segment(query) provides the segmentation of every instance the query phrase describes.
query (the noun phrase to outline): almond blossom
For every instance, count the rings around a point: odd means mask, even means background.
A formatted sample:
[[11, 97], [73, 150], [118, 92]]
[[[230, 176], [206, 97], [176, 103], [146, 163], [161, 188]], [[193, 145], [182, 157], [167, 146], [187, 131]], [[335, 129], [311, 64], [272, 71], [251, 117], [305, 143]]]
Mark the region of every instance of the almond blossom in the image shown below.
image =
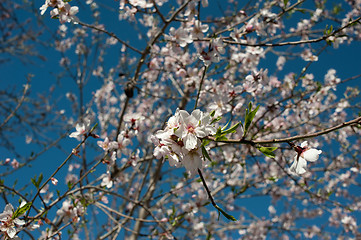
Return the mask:
[[203, 165], [201, 146], [201, 139], [216, 133], [216, 128], [211, 123], [212, 118], [209, 114], [205, 114], [198, 109], [194, 110], [190, 115], [187, 111], [177, 109], [175, 115], [170, 117], [164, 130], [158, 130], [155, 135], [151, 139], [156, 146], [154, 150], [154, 157], [160, 158], [164, 157], [168, 159], [171, 166], [178, 166], [183, 165], [192, 177], [197, 171], [197, 169], [201, 169]]
[[[16, 235], [17, 232], [15, 227], [18, 226], [23, 226], [25, 223], [25, 221], [18, 218], [13, 218], [14, 210], [12, 204], [8, 203], [5, 207], [3, 213], [0, 214], [0, 231], [4, 233], [6, 237], [10, 238], [11, 239], [19, 239]], [[25, 205], [25, 202], [22, 202], [21, 207]]]
[[98, 146], [102, 148], [104, 151], [108, 151], [113, 149], [118, 148], [118, 143], [114, 141], [110, 141], [108, 137], [106, 137], [104, 141], [97, 141]]
[[203, 61], [205, 66], [209, 66], [212, 62], [216, 63], [220, 61], [221, 57], [221, 55], [225, 53], [225, 46], [221, 38], [217, 38], [212, 40], [208, 48], [208, 50], [207, 52], [203, 50], [202, 52], [198, 54], [199, 59]]
[[300, 145], [302, 146], [297, 146], [296, 145], [295, 150], [298, 154], [294, 157], [294, 161], [290, 168], [290, 171], [295, 174], [300, 175], [305, 173], [306, 172], [307, 162], [314, 162], [318, 160], [319, 156], [322, 152], [322, 150], [320, 150], [313, 148], [309, 148], [306, 140]]
[[184, 47], [188, 44], [193, 42], [193, 40], [188, 28], [181, 27], [177, 29], [176, 29], [173, 27], [171, 27], [169, 31], [170, 35], [166, 35], [165, 38], [167, 40], [173, 41], [179, 44], [179, 46]]
[[75, 138], [80, 141], [85, 134], [89, 131], [90, 125], [90, 120], [86, 120], [85, 123], [77, 123], [76, 126], [76, 132], [71, 133], [68, 137]]
[[195, 20], [194, 23], [194, 25], [191, 33], [193, 38], [195, 39], [199, 39], [203, 38], [205, 32], [207, 32], [209, 28], [209, 26], [205, 24], [202, 24], [201, 21], [197, 20]]
[[44, 14], [48, 7], [52, 7], [54, 8], [50, 13], [52, 18], [59, 18], [60, 23], [71, 22], [72, 20], [75, 24], [76, 23], [80, 20], [74, 15], [78, 13], [79, 9], [77, 6], [72, 6], [68, 3], [64, 1], [60, 0], [46, 0], [44, 4], [40, 7], [41, 13], [42, 16]]

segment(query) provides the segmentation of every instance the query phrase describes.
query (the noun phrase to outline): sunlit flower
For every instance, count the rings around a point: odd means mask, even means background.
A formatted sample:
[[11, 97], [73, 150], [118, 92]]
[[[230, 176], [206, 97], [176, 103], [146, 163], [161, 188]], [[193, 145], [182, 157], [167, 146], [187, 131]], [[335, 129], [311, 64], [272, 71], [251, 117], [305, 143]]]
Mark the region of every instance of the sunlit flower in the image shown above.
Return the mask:
[[[25, 224], [25, 221], [17, 218], [13, 218], [14, 210], [12, 204], [8, 203], [5, 207], [3, 213], [0, 214], [0, 231], [4, 233], [5, 235], [11, 239], [17, 239], [17, 237], [15, 236], [17, 232], [15, 227], [17, 226], [21, 226]], [[22, 207], [25, 205], [25, 202], [21, 202], [23, 203], [19, 206]]]
[[209, 66], [212, 62], [216, 63], [220, 61], [221, 57], [221, 55], [225, 53], [225, 47], [222, 39], [220, 38], [216, 38], [218, 39], [213, 39], [210, 43], [209, 48], [208, 46], [208, 51], [203, 50], [202, 52], [198, 54], [199, 59], [203, 61], [205, 66]]
[[113, 150], [111, 149], [116, 149], [118, 147], [118, 143], [114, 141], [110, 141], [108, 137], [106, 137], [104, 141], [97, 141], [98, 146], [102, 148], [104, 151]]
[[110, 172], [106, 172], [108, 173], [102, 175], [103, 178], [101, 184], [99, 184], [103, 187], [104, 186], [108, 188], [111, 188], [113, 185], [113, 180], [112, 180]]
[[201, 148], [198, 148], [190, 151], [186, 151], [184, 148], [184, 156], [182, 160], [182, 162], [187, 171], [189, 172], [191, 176], [193, 176], [197, 174], [198, 169], [202, 169], [203, 163], [202, 153]]
[[315, 162], [319, 158], [319, 154], [323, 153], [322, 152], [322, 151], [317, 149], [311, 148], [308, 147], [307, 142], [308, 141], [304, 141], [301, 145], [302, 146], [296, 146], [295, 149], [297, 153], [298, 154], [294, 157], [294, 161], [289, 170], [293, 173], [300, 175], [300, 174], [304, 174], [306, 172], [307, 162], [307, 161], [311, 162]]
[[57, 215], [62, 218], [63, 218], [64, 222], [68, 222], [69, 220], [76, 221], [78, 217], [77, 212], [77, 208], [72, 204], [70, 200], [65, 200], [62, 205], [62, 207], [58, 210], [57, 211]]
[[153, 155], [159, 159], [162, 158], [167, 158], [171, 166], [179, 167], [183, 165], [190, 174], [192, 176], [197, 173], [197, 170], [202, 168], [203, 164], [203, 156], [201, 146], [201, 139], [216, 133], [216, 129], [212, 124], [212, 118], [209, 114], [205, 114], [198, 109], [194, 110], [190, 115], [187, 111], [177, 109], [174, 115], [170, 117], [164, 130], [158, 130], [151, 139], [155, 146]]
[[79, 21], [77, 17], [74, 15], [78, 13], [79, 9], [77, 6], [70, 6], [70, 4], [69, 3], [65, 3], [63, 7], [59, 8], [59, 7], [53, 9], [50, 13], [52, 18], [59, 18], [60, 23], [71, 22], [77, 23]]
[[175, 135], [181, 138], [183, 141], [185, 148], [189, 151], [194, 149], [198, 146], [199, 146], [201, 142], [199, 138], [202, 138], [207, 136], [210, 135], [211, 131], [205, 128], [205, 126], [201, 125], [201, 121], [203, 116], [203, 114], [200, 110], [196, 109], [191, 114], [191, 115], [186, 111], [182, 110], [178, 111], [180, 112], [181, 126], [175, 131]]
[[199, 39], [203, 38], [204, 34], [203, 33], [207, 32], [209, 28], [209, 26], [205, 24], [202, 24], [201, 21], [197, 20], [195, 20], [194, 23], [194, 25], [191, 33], [193, 38], [198, 39]]
[[76, 126], [76, 132], [71, 133], [68, 137], [75, 138], [80, 141], [85, 134], [89, 131], [90, 124], [90, 120], [86, 120], [85, 123], [77, 123]]

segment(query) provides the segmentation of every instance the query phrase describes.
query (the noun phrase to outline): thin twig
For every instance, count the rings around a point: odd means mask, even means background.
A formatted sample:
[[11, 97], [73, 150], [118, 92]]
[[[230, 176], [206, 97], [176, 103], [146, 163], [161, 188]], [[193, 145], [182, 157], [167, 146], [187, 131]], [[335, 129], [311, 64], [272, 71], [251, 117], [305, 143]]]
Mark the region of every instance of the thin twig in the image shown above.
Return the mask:
[[361, 117], [359, 117], [352, 120], [320, 131], [308, 134], [301, 135], [297, 135], [292, 137], [278, 139], [262, 140], [248, 140], [241, 138], [243, 139], [234, 139], [222, 140], [216, 141], [214, 137], [207, 137], [208, 140], [219, 142], [228, 143], [249, 144], [252, 145], [261, 144], [284, 143], [286, 143], [297, 140], [303, 139], [312, 138], [330, 133], [331, 132], [341, 129], [345, 127], [350, 126], [361, 124]]
[[200, 85], [198, 91], [196, 100], [194, 108], [195, 110], [197, 107], [198, 103], [200, 95], [200, 94], [204, 80], [206, 71], [207, 71], [207, 66], [204, 66], [204, 69], [200, 83]]

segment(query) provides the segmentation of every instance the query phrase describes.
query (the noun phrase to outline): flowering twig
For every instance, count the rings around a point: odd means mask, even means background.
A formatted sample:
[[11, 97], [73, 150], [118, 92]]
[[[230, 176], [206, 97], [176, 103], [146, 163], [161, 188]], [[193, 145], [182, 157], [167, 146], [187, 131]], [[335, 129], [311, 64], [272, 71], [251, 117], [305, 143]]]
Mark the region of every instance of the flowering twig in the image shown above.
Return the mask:
[[[261, 144], [284, 143], [289, 143], [287, 142], [303, 139], [312, 138], [326, 134], [341, 129], [345, 127], [350, 126], [361, 124], [361, 117], [359, 117], [352, 120], [320, 131], [308, 134], [301, 135], [297, 135], [292, 137], [276, 139], [264, 140], [255, 140], [237, 139], [219, 140], [216, 142], [231, 143], [248, 144], [252, 145]], [[214, 137], [209, 136], [205, 138], [212, 141], [216, 141]]]
[[[94, 131], [97, 125], [95, 125], [89, 132], [89, 133], [84, 135], [84, 139], [77, 145], [63, 162], [60, 166], [58, 166], [56, 170], [53, 173], [42, 185], [42, 186], [38, 188], [37, 192], [34, 196], [31, 202], [34, 202], [37, 197], [40, 193], [40, 192], [46, 185], [57, 173], [70, 159], [73, 155], [75, 155], [82, 144], [86, 141], [88, 137], [92, 136], [92, 131]], [[80, 179], [83, 179], [85, 175]], [[28, 211], [28, 215], [29, 213], [31, 211]], [[92, 167], [91, 171], [93, 169]]]

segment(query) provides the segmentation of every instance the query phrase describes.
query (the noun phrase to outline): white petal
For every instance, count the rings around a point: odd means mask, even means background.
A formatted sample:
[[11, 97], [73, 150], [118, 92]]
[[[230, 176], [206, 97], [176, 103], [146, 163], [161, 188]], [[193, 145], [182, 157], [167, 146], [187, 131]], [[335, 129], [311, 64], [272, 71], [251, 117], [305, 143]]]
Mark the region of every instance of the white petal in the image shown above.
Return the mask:
[[304, 148], [308, 146], [308, 145], [307, 141], [305, 141], [301, 143], [301, 147]]
[[180, 117], [183, 121], [189, 116], [190, 116], [188, 112], [184, 110], [179, 110], [179, 113]]
[[14, 223], [18, 225], [24, 225], [25, 223], [25, 221], [23, 220], [21, 220], [17, 218], [13, 220]]
[[204, 127], [197, 127], [195, 130], [196, 137], [197, 136], [201, 138], [208, 136], [208, 133]]
[[319, 159], [319, 154], [323, 153], [321, 152], [323, 151], [315, 149], [311, 148], [313, 149], [309, 149], [302, 154], [305, 160], [312, 162], [314, 162]]
[[14, 212], [14, 208], [13, 208], [12, 204], [8, 203], [5, 207], [4, 212], [5, 214], [5, 212], [13, 214], [12, 213]]
[[184, 140], [185, 140], [185, 148], [189, 151], [193, 150], [196, 147], [197, 143], [197, 139], [198, 139], [195, 135], [191, 134], [188, 134]]
[[70, 134], [69, 137], [72, 138], [78, 138], [79, 134], [78, 132], [74, 132]]
[[69, 13], [71, 15], [76, 15], [74, 14], [78, 13], [79, 10], [77, 6], [74, 6], [70, 8]]
[[295, 156], [294, 161], [290, 168], [290, 171], [295, 173], [299, 175], [305, 173], [306, 171], [306, 169], [307, 163], [305, 159], [301, 157], [298, 158], [298, 160], [297, 160], [297, 156]]
[[192, 176], [194, 176], [197, 172], [197, 170], [202, 168], [202, 165], [203, 163], [199, 153], [196, 151], [192, 151], [184, 155], [183, 161], [182, 161], [184, 166], [190, 174]]
[[193, 118], [195, 118], [199, 121], [200, 120], [202, 116], [202, 112], [198, 109], [197, 109], [193, 111], [191, 115], [195, 117]]
[[77, 123], [76, 126], [76, 128], [77, 132], [81, 132], [85, 130], [85, 126], [82, 122], [81, 124]]
[[10, 227], [7, 229], [7, 233], [8, 235], [11, 239], [15, 237], [14, 236], [16, 235], [16, 229], [12, 227]]

